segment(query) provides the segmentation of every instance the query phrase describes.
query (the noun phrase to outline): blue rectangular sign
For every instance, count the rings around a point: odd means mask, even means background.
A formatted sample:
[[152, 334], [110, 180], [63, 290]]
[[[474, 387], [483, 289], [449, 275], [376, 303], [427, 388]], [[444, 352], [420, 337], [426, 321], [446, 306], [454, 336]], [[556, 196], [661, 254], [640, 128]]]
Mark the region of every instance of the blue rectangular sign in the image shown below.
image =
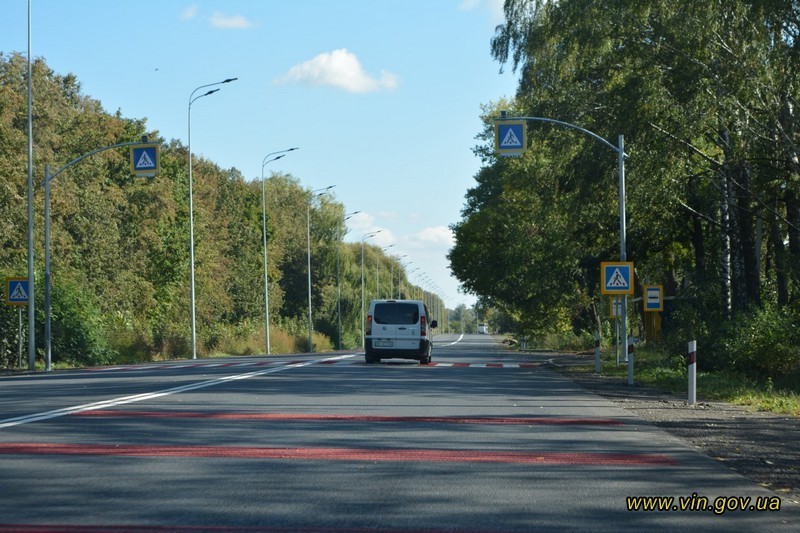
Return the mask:
[[159, 171], [159, 152], [157, 144], [141, 144], [132, 146], [130, 150], [131, 156], [131, 161], [132, 173], [136, 175], [147, 176], [155, 176]]
[[27, 278], [6, 278], [6, 305], [27, 305], [29, 298], [29, 283]]
[[495, 141], [496, 151], [502, 155], [521, 155], [527, 148], [526, 121], [503, 121], [495, 123]]
[[644, 286], [644, 311], [657, 312], [663, 311], [663, 287], [659, 285], [660, 286]]
[[601, 293], [608, 295], [629, 295], [634, 293], [633, 278], [633, 262], [601, 262], [601, 282], [602, 280]]

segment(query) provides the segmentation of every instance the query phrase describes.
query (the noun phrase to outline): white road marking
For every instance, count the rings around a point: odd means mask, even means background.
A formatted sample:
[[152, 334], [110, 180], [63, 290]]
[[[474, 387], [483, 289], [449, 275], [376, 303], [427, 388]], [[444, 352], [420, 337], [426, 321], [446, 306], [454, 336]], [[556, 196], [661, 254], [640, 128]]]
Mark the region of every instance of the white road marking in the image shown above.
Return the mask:
[[463, 332], [456, 341], [446, 344], [439, 344], [435, 342], [434, 343], [434, 347], [443, 346], [451, 346], [456, 344], [462, 340], [464, 336]]
[[0, 420], [0, 429], [45, 420], [56, 418], [87, 411], [108, 408], [157, 398], [218, 385], [234, 381], [247, 379], [258, 376], [311, 365], [329, 361], [340, 360], [353, 357], [357, 354], [348, 354], [329, 358], [302, 362], [274, 368], [265, 369], [243, 374], [238, 374], [153, 392], [112, 399], [28, 415], [8, 419]]

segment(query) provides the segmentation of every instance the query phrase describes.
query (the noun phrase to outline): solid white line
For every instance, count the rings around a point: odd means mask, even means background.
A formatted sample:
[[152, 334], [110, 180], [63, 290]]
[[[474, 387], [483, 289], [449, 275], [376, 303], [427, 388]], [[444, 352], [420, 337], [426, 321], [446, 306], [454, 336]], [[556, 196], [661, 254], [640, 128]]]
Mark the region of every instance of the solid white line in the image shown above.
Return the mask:
[[451, 343], [447, 344], [439, 344], [435, 342], [434, 341], [434, 345], [435, 347], [440, 346], [451, 346], [456, 344], [462, 340], [464, 336], [464, 334], [462, 333], [457, 340]]
[[355, 356], [355, 354], [348, 354], [324, 359], [308, 361], [279, 367], [266, 369], [243, 374], [233, 375], [158, 391], [96, 402], [92, 403], [7, 419], [0, 421], [0, 429], [29, 423], [44, 420], [56, 418], [87, 411], [119, 406], [209, 387], [234, 381], [247, 379], [258, 376], [311, 365], [326, 361], [341, 360]]

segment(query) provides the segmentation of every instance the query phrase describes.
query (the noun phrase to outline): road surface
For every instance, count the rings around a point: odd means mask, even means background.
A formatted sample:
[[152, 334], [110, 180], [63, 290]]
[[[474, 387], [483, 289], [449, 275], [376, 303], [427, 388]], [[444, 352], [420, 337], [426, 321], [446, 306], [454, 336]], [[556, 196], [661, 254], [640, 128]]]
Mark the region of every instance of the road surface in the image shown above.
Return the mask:
[[579, 387], [528, 356], [508, 351], [491, 335], [439, 335], [430, 366], [397, 359], [366, 366], [362, 352], [193, 360], [0, 377], [0, 530], [39, 531], [393, 531], [397, 532], [616, 531], [668, 531], [718, 528], [733, 531], [798, 531], [798, 508], [690, 448], [686, 444]]

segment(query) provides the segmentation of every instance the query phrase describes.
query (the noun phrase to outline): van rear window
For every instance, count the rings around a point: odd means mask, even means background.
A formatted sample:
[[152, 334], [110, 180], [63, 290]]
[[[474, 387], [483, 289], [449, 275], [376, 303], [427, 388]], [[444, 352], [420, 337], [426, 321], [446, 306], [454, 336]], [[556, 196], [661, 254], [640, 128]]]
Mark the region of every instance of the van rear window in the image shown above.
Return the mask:
[[390, 302], [388, 303], [377, 303], [375, 306], [373, 319], [374, 323], [381, 324], [415, 325], [419, 320], [419, 306], [414, 303], [400, 303]]

